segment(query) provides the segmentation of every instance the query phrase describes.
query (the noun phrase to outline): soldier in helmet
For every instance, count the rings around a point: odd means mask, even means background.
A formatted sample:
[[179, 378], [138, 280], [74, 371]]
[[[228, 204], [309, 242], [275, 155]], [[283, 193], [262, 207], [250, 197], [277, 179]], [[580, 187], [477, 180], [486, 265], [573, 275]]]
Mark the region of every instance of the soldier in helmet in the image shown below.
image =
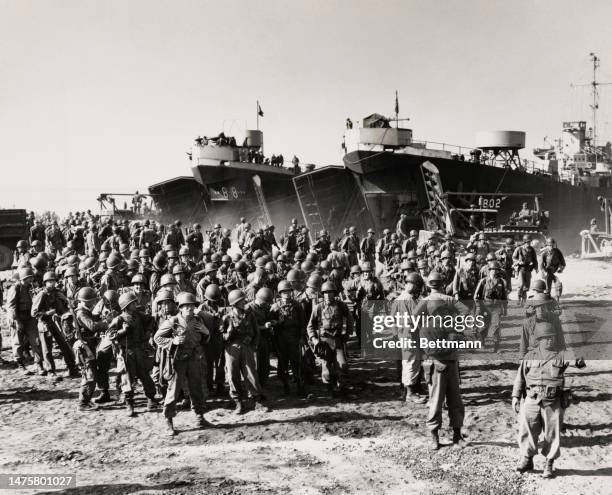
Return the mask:
[[[427, 419], [427, 425], [431, 434], [431, 448], [435, 450], [439, 449], [439, 430], [442, 425], [442, 412], [444, 401], [446, 400], [451, 427], [453, 428], [453, 445], [462, 446], [464, 442], [461, 430], [464, 418], [464, 407], [460, 392], [459, 378], [458, 357], [455, 349], [436, 346], [431, 347], [425, 346], [422, 350], [423, 354], [425, 374], [429, 385], [429, 409]], [[444, 277], [438, 272], [434, 271], [429, 274], [427, 282], [432, 292], [420, 301], [414, 311], [415, 314], [441, 316], [462, 314], [467, 315], [470, 311], [468, 307], [460, 301], [455, 301], [453, 297], [445, 294]], [[433, 324], [423, 325], [419, 330], [419, 337], [424, 338], [428, 341], [450, 341], [458, 338], [457, 333], [454, 329], [436, 325], [435, 320]]]
[[188, 278], [196, 271], [195, 267], [195, 263], [194, 263], [188, 247], [184, 246], [179, 249], [179, 263], [183, 269], [186, 277]]
[[481, 331], [480, 339], [484, 347], [485, 339], [492, 332], [494, 343], [493, 353], [498, 351], [501, 339], [501, 317], [507, 314], [507, 302], [508, 300], [506, 286], [502, 276], [500, 262], [494, 261], [489, 267], [489, 273], [487, 277], [480, 280], [474, 294], [474, 300], [476, 301], [477, 313], [485, 316], [485, 324]]
[[139, 274], [135, 274], [131, 279], [131, 288], [133, 292], [137, 299], [137, 306], [139, 310], [148, 315], [152, 315], [151, 295], [146, 286], [146, 281], [143, 275]]
[[75, 305], [77, 301], [77, 296], [80, 289], [86, 286], [85, 280], [79, 277], [79, 273], [78, 269], [74, 266], [69, 266], [64, 272], [63, 288], [68, 299], [70, 301]]
[[511, 284], [513, 273], [513, 260], [512, 258], [515, 247], [515, 243], [513, 238], [510, 237], [505, 239], [504, 246], [495, 252], [495, 257], [501, 264], [507, 288], [509, 294], [512, 290], [512, 282]]
[[538, 452], [538, 439], [543, 432], [542, 454], [547, 458], [542, 475], [543, 479], [554, 477], [553, 466], [554, 462], [560, 455], [561, 433], [563, 425], [563, 412], [570, 404], [571, 391], [565, 386], [564, 373], [569, 365], [580, 369], [586, 366], [584, 359], [580, 358], [570, 361], [569, 356], [562, 352], [555, 351], [554, 344], [556, 332], [549, 322], [537, 322], [535, 329], [535, 337], [537, 341], [537, 347], [526, 354], [520, 364], [512, 390], [512, 406], [519, 419], [518, 444], [523, 459], [516, 469], [522, 473], [534, 469], [533, 458]]
[[208, 262], [205, 266], [201, 272], [204, 273], [204, 277], [198, 282], [196, 289], [196, 293], [200, 301], [204, 301], [205, 297], [204, 295], [207, 287], [212, 284], [219, 285], [219, 281], [217, 275], [217, 268], [212, 262]]
[[486, 234], [482, 233], [474, 233], [471, 237], [466, 247], [468, 251], [478, 255], [486, 256], [491, 250], [489, 242], [486, 239]]
[[230, 384], [230, 396], [236, 403], [235, 414], [241, 414], [245, 413], [242, 384], [243, 380], [247, 383], [249, 395], [255, 400], [255, 409], [266, 411], [270, 409], [263, 404], [264, 399], [257, 373], [255, 355], [255, 347], [257, 335], [257, 323], [252, 312], [246, 308], [246, 295], [241, 289], [235, 289], [230, 292], [228, 296], [229, 309], [223, 317], [221, 325], [225, 346], [226, 373]]
[[376, 247], [376, 255], [379, 262], [384, 264], [386, 260], [387, 246], [388, 243], [391, 242], [391, 233], [389, 229], [384, 229], [382, 237], [377, 240]]
[[298, 396], [305, 397], [304, 379], [302, 374], [301, 347], [305, 342], [305, 317], [301, 306], [293, 297], [294, 289], [289, 281], [284, 280], [279, 283], [277, 289], [280, 299], [271, 307], [270, 316], [274, 332], [274, 337], [278, 354], [278, 375], [283, 385], [284, 394], [290, 394], [289, 381], [289, 366], [291, 366], [297, 387]]
[[68, 311], [69, 303], [65, 295], [56, 288], [57, 278], [54, 272], [46, 272], [43, 278], [44, 289], [37, 294], [34, 299], [32, 304], [31, 313], [32, 317], [37, 318], [38, 322], [39, 338], [41, 345], [44, 364], [52, 374], [55, 374], [55, 364], [52, 352], [54, 342], [58, 345], [67, 367], [68, 371], [70, 377], [81, 377], [76, 365], [74, 355], [63, 334], [58, 326], [54, 316], [59, 316]]
[[331, 251], [330, 246], [331, 242], [330, 240], [329, 233], [325, 230], [320, 230], [318, 238], [315, 242], [312, 247], [318, 255], [320, 259], [326, 259]]
[[331, 251], [327, 258], [331, 269], [339, 272], [338, 276], [340, 280], [344, 279], [346, 275], [350, 271], [350, 267], [348, 255], [344, 252], [340, 251], [336, 242], [331, 242], [330, 247]]
[[256, 358], [257, 370], [259, 381], [262, 387], [267, 384], [270, 372], [270, 353], [272, 346], [272, 318], [270, 310], [274, 297], [273, 291], [267, 287], [260, 287], [255, 294], [254, 300], [247, 305], [247, 310], [251, 310], [257, 323], [258, 335], [256, 342]]
[[164, 414], [167, 426], [167, 434], [171, 436], [176, 434], [173, 423], [173, 419], [176, 414], [176, 402], [183, 387], [188, 384], [192, 409], [196, 415], [198, 428], [203, 428], [210, 425], [204, 417], [205, 406], [204, 381], [203, 371], [206, 370], [204, 348], [210, 337], [210, 332], [202, 318], [195, 314], [197, 302], [195, 297], [192, 293], [182, 292], [176, 297], [180, 313], [163, 322], [155, 334], [154, 340], [158, 347], [172, 356], [174, 372], [168, 380], [168, 387], [164, 402]]
[[121, 276], [119, 272], [119, 268], [121, 264], [121, 257], [115, 253], [111, 253], [106, 260], [106, 269], [100, 281], [100, 293], [103, 293], [108, 290], [113, 290], [118, 291], [122, 286]]
[[439, 271], [442, 275], [444, 279], [444, 284], [446, 288], [446, 292], [449, 296], [453, 294], [453, 281], [455, 277], [456, 272], [455, 265], [454, 253], [447, 250], [441, 251], [440, 260], [440, 266]]
[[520, 344], [520, 353], [522, 357], [529, 351], [537, 347], [537, 342], [535, 338], [535, 327], [538, 322], [544, 321], [552, 324], [556, 334], [554, 345], [555, 351], [565, 350], [565, 340], [560, 319], [561, 309], [556, 301], [546, 291], [546, 282], [539, 279], [534, 281], [531, 288], [535, 294], [527, 299], [525, 305], [525, 317], [523, 323]]
[[461, 300], [469, 307], [473, 307], [473, 300], [476, 288], [481, 278], [475, 264], [475, 257], [474, 253], [468, 253], [465, 258], [462, 267], [457, 271], [453, 281], [452, 294], [456, 300]]
[[[365, 301], [376, 300], [384, 300], [385, 294], [382, 284], [378, 278], [373, 273], [373, 268], [369, 262], [365, 262], [360, 265], [361, 279], [356, 294], [356, 308], [360, 311]], [[356, 328], [358, 341], [361, 343], [361, 328]]]
[[210, 339], [208, 344], [205, 348], [207, 368], [207, 385], [209, 390], [219, 396], [225, 394], [225, 361], [224, 344], [221, 323], [225, 310], [223, 296], [221, 289], [218, 284], [211, 284], [206, 287], [204, 294], [204, 299], [198, 309], [198, 313], [203, 319], [210, 332]]
[[201, 258], [203, 249], [204, 239], [203, 235], [201, 231], [201, 226], [198, 222], [193, 225], [192, 231], [187, 235], [186, 244], [190, 254], [193, 259], [198, 260]]
[[76, 314], [76, 340], [73, 347], [81, 372], [81, 386], [79, 394], [79, 411], [87, 411], [97, 408], [91, 402], [98, 378], [98, 364], [96, 358], [96, 351], [100, 338], [100, 334], [108, 329], [107, 321], [95, 321], [92, 311], [98, 300], [96, 290], [89, 287], [84, 287], [79, 290], [77, 295], [78, 303]]
[[155, 408], [155, 397], [156, 389], [150, 375], [152, 364], [147, 353], [147, 348], [154, 322], [153, 318], [144, 314], [138, 310], [137, 299], [133, 292], [129, 291], [119, 297], [118, 303], [122, 313], [113, 319], [109, 326], [112, 333], [112, 340], [116, 340], [118, 352], [117, 358], [118, 362], [118, 368], [123, 368], [121, 379], [121, 387], [124, 395], [127, 408], [128, 416], [134, 416], [134, 382], [137, 378], [141, 383], [148, 401], [147, 408], [151, 410]]
[[28, 248], [28, 242], [24, 240], [17, 241], [16, 249], [13, 256], [13, 262], [12, 267], [17, 268], [24, 265], [28, 263], [31, 257]]
[[219, 243], [218, 250], [221, 254], [225, 255], [231, 248], [232, 243], [231, 242], [231, 229], [226, 228], [221, 231], [221, 237]]
[[16, 361], [21, 368], [26, 372], [26, 362], [24, 353], [25, 349], [28, 344], [34, 359], [40, 375], [46, 375], [47, 373], [42, 364], [42, 353], [38, 338], [37, 322], [31, 313], [32, 304], [31, 287], [33, 276], [33, 271], [29, 267], [25, 267], [18, 270], [19, 279], [12, 285], [8, 292], [7, 301], [7, 314], [11, 331], [13, 353]]
[[185, 268], [182, 264], [177, 264], [172, 268], [172, 273], [174, 277], [177, 284], [177, 290], [180, 292], [188, 292], [194, 294], [196, 293], [196, 291], [192, 284], [190, 280], [187, 272]]
[[[405, 395], [406, 402], [411, 401], [420, 404], [427, 402], [426, 395], [420, 387], [422, 356], [420, 349], [416, 346], [412, 349], [402, 348], [401, 373], [401, 381]], [[407, 276], [405, 287], [394, 302], [391, 310], [389, 314], [404, 314], [413, 315], [419, 301], [422, 290], [423, 280], [419, 274], [413, 272]], [[419, 341], [418, 328], [413, 331], [407, 327], [402, 327], [398, 332], [398, 338], [406, 338], [411, 339], [415, 342]]]
[[489, 268], [497, 261], [495, 254], [492, 252], [490, 252], [486, 254], [485, 259], [485, 264], [481, 267], [479, 272], [480, 278], [486, 278], [489, 272]]
[[30, 230], [29, 240], [31, 245], [34, 241], [38, 241], [42, 244], [42, 249], [44, 249], [46, 236], [45, 233], [45, 229], [40, 219], [36, 219], [34, 222], [34, 225]]
[[[96, 384], [101, 393], [94, 400], [95, 403], [100, 404], [111, 402], [111, 398], [109, 392], [109, 372], [115, 356], [114, 344], [110, 337], [111, 333], [107, 330], [100, 340], [95, 349], [97, 369], [96, 372]], [[92, 315], [95, 320], [99, 321], [103, 321], [109, 324], [122, 312], [118, 304], [119, 294], [115, 291], [110, 290], [105, 292], [92, 309]], [[116, 376], [116, 380], [117, 389], [120, 390], [120, 377]]]
[[359, 238], [356, 233], [356, 228], [353, 226], [351, 226], [347, 236], [343, 238], [340, 246], [342, 251], [346, 253], [348, 257], [349, 265], [350, 266], [357, 264], [359, 260], [361, 254], [360, 249], [360, 242]]
[[372, 267], [376, 267], [376, 241], [374, 236], [375, 234], [374, 229], [369, 228], [367, 232], [367, 236], [362, 239], [360, 246], [360, 250], [361, 254], [360, 258], [360, 262], [368, 262]]
[[405, 254], [411, 251], [416, 251], [418, 244], [418, 232], [415, 230], [411, 230], [409, 233], [409, 237], [403, 242], [402, 246], [402, 250]]
[[540, 261], [540, 270], [544, 277], [547, 287], [548, 294], [552, 294], [552, 288], [555, 284], [557, 295], [556, 293], [557, 303], [560, 299], [562, 290], [562, 285], [556, 274], [562, 273], [566, 266], [563, 254], [557, 246], [555, 240], [550, 237], [546, 239], [546, 247], [542, 249]]
[[345, 351], [345, 344], [353, 329], [353, 323], [347, 306], [337, 298], [338, 291], [335, 285], [328, 281], [323, 284], [321, 288], [323, 300], [314, 305], [307, 328], [308, 337], [316, 355], [322, 362], [322, 380], [332, 396], [336, 394], [338, 390], [342, 390], [344, 383], [344, 378], [347, 368], [347, 363]]
[[537, 268], [537, 256], [535, 251], [531, 244], [531, 239], [529, 235], [525, 234], [522, 240], [522, 244], [516, 248], [513, 254], [513, 262], [518, 275], [519, 281], [518, 296], [519, 304], [523, 305], [526, 299], [527, 292], [531, 284], [531, 279], [532, 271]]

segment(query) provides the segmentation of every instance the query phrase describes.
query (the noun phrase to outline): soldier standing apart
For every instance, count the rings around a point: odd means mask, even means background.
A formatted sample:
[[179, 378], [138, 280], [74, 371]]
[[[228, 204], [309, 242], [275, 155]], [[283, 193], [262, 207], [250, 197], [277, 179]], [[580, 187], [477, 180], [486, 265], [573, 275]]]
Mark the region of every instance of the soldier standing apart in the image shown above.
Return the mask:
[[255, 401], [255, 409], [268, 412], [269, 408], [263, 404], [264, 398], [257, 374], [255, 356], [256, 340], [258, 336], [256, 320], [252, 312], [246, 309], [246, 295], [241, 289], [235, 289], [228, 294], [228, 302], [231, 307], [227, 313], [223, 316], [222, 325], [223, 336], [226, 343], [225, 348], [226, 373], [230, 386], [230, 396], [236, 402], [235, 414], [241, 414], [245, 413], [242, 391], [242, 383], [243, 377], [246, 382], [249, 394]]
[[556, 299], [559, 303], [562, 291], [562, 284], [555, 274], [560, 273], [564, 270], [566, 265], [563, 254], [556, 246], [555, 240], [551, 238], [547, 238], [546, 243], [546, 247], [542, 250], [541, 255], [540, 271], [542, 272], [547, 286], [547, 293], [552, 296], [552, 286], [555, 285], [556, 291]]
[[344, 381], [344, 376], [347, 370], [347, 362], [344, 345], [352, 332], [352, 320], [347, 306], [337, 298], [337, 289], [334, 283], [327, 281], [322, 286], [323, 301], [313, 305], [312, 313], [307, 328], [308, 336], [314, 348], [314, 354], [322, 360], [322, 382], [327, 385], [328, 390], [332, 396], [343, 389]]
[[[523, 458], [516, 470], [522, 473], [534, 469], [533, 458], [538, 452], [538, 439], [543, 429], [543, 443], [541, 452], [547, 459], [542, 475], [543, 479], [553, 477], [553, 463], [560, 455], [561, 431], [564, 411], [570, 404], [571, 391], [565, 387], [564, 372], [571, 364], [564, 352], [558, 352], [554, 350], [556, 331], [549, 322], [540, 322], [536, 324], [535, 335], [539, 346], [526, 354], [521, 362], [514, 384], [512, 395], [512, 407], [519, 417], [518, 443]], [[583, 358], [574, 360], [573, 366], [580, 369], [586, 366]]]
[[176, 415], [176, 402], [186, 383], [188, 386], [192, 409], [196, 415], [198, 428], [203, 428], [210, 425], [203, 416], [205, 410], [206, 364], [204, 348], [210, 337], [210, 332], [200, 317], [194, 314], [197, 303], [195, 296], [191, 293], [183, 292], [177, 296], [179, 314], [165, 321], [161, 324], [154, 337], [154, 341], [160, 348], [168, 351], [171, 355], [173, 372], [169, 380], [164, 402], [164, 414], [167, 426], [167, 433], [170, 437], [176, 434], [173, 423], [173, 419]]
[[[428, 378], [430, 397], [428, 414], [426, 423], [431, 433], [431, 450], [439, 450], [439, 430], [442, 425], [442, 411], [445, 400], [448, 407], [450, 424], [453, 429], [453, 444], [461, 448], [464, 444], [461, 429], [463, 425], [465, 411], [460, 389], [458, 359], [456, 350], [451, 348], [446, 349], [439, 346], [431, 347], [427, 346], [423, 349], [425, 374]], [[422, 299], [414, 310], [414, 314], [426, 316], [467, 315], [470, 310], [466, 305], [445, 294], [444, 279], [440, 272], [432, 271], [429, 276], [427, 283], [431, 290], [431, 294]], [[429, 341], [451, 341], [459, 338], [454, 329], [438, 326], [434, 323], [422, 326], [419, 330], [420, 338], [425, 338]]]

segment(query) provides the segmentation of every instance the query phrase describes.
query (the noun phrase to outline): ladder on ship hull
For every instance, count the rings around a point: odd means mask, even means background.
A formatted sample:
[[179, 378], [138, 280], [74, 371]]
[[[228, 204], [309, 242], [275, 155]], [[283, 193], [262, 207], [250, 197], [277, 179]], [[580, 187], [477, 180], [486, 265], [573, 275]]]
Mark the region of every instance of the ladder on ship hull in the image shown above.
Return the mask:
[[309, 235], [312, 243], [316, 240], [313, 237], [312, 232], [317, 232], [326, 228], [325, 227], [314, 191], [314, 187], [311, 176], [309, 175], [305, 177], [299, 178], [299, 183], [294, 178], [294, 184], [301, 212], [305, 222], [309, 230]]

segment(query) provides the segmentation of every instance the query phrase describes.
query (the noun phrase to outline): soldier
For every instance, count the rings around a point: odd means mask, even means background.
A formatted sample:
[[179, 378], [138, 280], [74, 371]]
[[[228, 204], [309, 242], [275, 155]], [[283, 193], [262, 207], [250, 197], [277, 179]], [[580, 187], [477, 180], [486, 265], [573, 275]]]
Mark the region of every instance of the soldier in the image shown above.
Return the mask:
[[16, 249], [13, 256], [13, 262], [12, 267], [17, 268], [23, 266], [28, 263], [31, 257], [28, 248], [28, 242], [24, 240], [17, 241]]
[[476, 233], [471, 236], [466, 248], [469, 252], [473, 252], [474, 254], [479, 255], [485, 256], [490, 250], [490, 245], [486, 238], [485, 233]]
[[[571, 391], [565, 387], [564, 373], [568, 366], [572, 365], [565, 354], [554, 350], [554, 341], [556, 333], [552, 325], [547, 322], [536, 323], [535, 336], [538, 343], [537, 348], [527, 353], [522, 360], [516, 376], [512, 393], [512, 408], [519, 416], [518, 444], [523, 458], [516, 470], [522, 473], [534, 469], [533, 458], [538, 452], [538, 440], [543, 429], [543, 443], [541, 452], [547, 459], [542, 475], [543, 479], [553, 477], [553, 463], [560, 455], [561, 432], [563, 425], [563, 411], [570, 405]], [[586, 367], [584, 359], [580, 358], [573, 361], [573, 366], [579, 369]]]
[[349, 273], [350, 267], [348, 255], [344, 252], [339, 251], [338, 246], [336, 242], [331, 242], [330, 247], [331, 251], [327, 258], [327, 262], [328, 261], [332, 270], [336, 270], [340, 272], [339, 275], [340, 280], [344, 279], [345, 275]]
[[382, 237], [378, 239], [376, 246], [376, 251], [377, 259], [379, 262], [384, 264], [386, 260], [387, 246], [388, 243], [391, 242], [391, 234], [389, 229], [384, 229]]
[[349, 229], [348, 237], [347, 235], [341, 242], [341, 246], [342, 251], [346, 253], [348, 257], [348, 262], [349, 266], [357, 264], [359, 259], [360, 254], [360, 242], [359, 238], [356, 234], [356, 229], [353, 225]]
[[89, 287], [84, 287], [79, 290], [77, 295], [78, 303], [76, 314], [76, 341], [73, 347], [81, 372], [81, 385], [79, 393], [79, 411], [87, 411], [97, 409], [91, 402], [98, 378], [98, 364], [96, 358], [96, 350], [99, 340], [99, 334], [108, 328], [108, 324], [104, 321], [95, 321], [92, 312], [98, 298], [95, 290]]
[[99, 292], [103, 293], [108, 290], [113, 290], [118, 291], [122, 286], [121, 276], [119, 272], [119, 268], [121, 264], [121, 257], [115, 253], [111, 253], [106, 260], [106, 270], [101, 278]]
[[[448, 349], [437, 346], [432, 347], [426, 346], [422, 349], [425, 360], [424, 366], [429, 385], [429, 409], [427, 419], [427, 425], [431, 434], [431, 448], [435, 450], [439, 449], [439, 430], [442, 425], [442, 410], [445, 399], [448, 409], [450, 424], [453, 429], [453, 444], [459, 447], [463, 446], [464, 442], [461, 430], [464, 418], [464, 407], [460, 392], [459, 378], [458, 357], [455, 349]], [[431, 294], [422, 299], [414, 310], [415, 315], [437, 315], [441, 316], [461, 314], [465, 315], [469, 313], [469, 308], [460, 301], [455, 301], [452, 297], [445, 294], [444, 279], [440, 273], [434, 271], [429, 274], [427, 282], [431, 290]], [[435, 324], [423, 325], [419, 330], [419, 336], [430, 341], [452, 341], [458, 338], [456, 331]]]
[[364, 301], [368, 300], [383, 300], [385, 296], [384, 290], [381, 282], [373, 274], [372, 266], [367, 262], [363, 262], [360, 267], [361, 275], [361, 280], [356, 295], [356, 304], [358, 308], [362, 307]]
[[16, 361], [21, 368], [26, 371], [26, 362], [24, 353], [26, 346], [29, 346], [40, 375], [46, 375], [47, 373], [42, 364], [42, 354], [38, 338], [38, 332], [36, 323], [36, 319], [32, 317], [31, 310], [32, 306], [31, 285], [33, 278], [33, 271], [28, 267], [18, 269], [19, 279], [13, 284], [9, 290], [7, 298], [7, 313], [12, 336], [12, 347], [14, 356]]
[[418, 232], [415, 230], [411, 230], [407, 239], [403, 242], [402, 249], [405, 254], [411, 251], [416, 251], [418, 244]]
[[[427, 401], [426, 394], [424, 394], [420, 387], [422, 356], [420, 349], [416, 346], [412, 349], [402, 348], [401, 375], [401, 380], [405, 393], [405, 399], [406, 403], [412, 401], [418, 404], [422, 404]], [[406, 314], [413, 315], [422, 292], [423, 279], [416, 273], [412, 273], [407, 276], [405, 288], [395, 301], [389, 314]], [[411, 339], [415, 342], [419, 342], [419, 337], [418, 328], [413, 331], [408, 327], [404, 327], [398, 333], [398, 337]]]
[[486, 254], [485, 260], [485, 264], [481, 267], [479, 272], [480, 278], [484, 278], [488, 276], [490, 266], [492, 266], [497, 260], [495, 254], [492, 252], [490, 252]]
[[206, 397], [204, 375], [206, 367], [204, 348], [210, 337], [210, 332], [200, 317], [195, 314], [196, 298], [192, 293], [183, 292], [176, 296], [180, 314], [162, 322], [154, 337], [155, 343], [172, 357], [173, 373], [169, 379], [163, 410], [167, 426], [167, 434], [173, 437], [176, 433], [173, 423], [173, 419], [176, 414], [176, 402], [183, 387], [188, 385], [192, 409], [196, 415], [198, 428], [203, 428], [210, 425], [204, 417]]
[[207, 287], [212, 284], [219, 285], [219, 281], [217, 277], [217, 269], [215, 265], [211, 262], [206, 264], [205, 268], [199, 273], [204, 273], [204, 277], [198, 282], [196, 289], [196, 294], [199, 300], [203, 302], [205, 299], [205, 292]]
[[184, 266], [180, 263], [173, 266], [172, 273], [175, 279], [177, 286], [177, 290], [180, 292], [188, 292], [194, 294], [196, 293], [196, 291], [189, 279], [188, 274]]
[[122, 313], [109, 324], [109, 330], [113, 331], [112, 340], [117, 340], [118, 352], [117, 359], [118, 368], [122, 370], [121, 379], [121, 386], [125, 399], [128, 416], [133, 417], [135, 413], [134, 408], [134, 382], [137, 378], [142, 384], [147, 401], [147, 410], [152, 411], [156, 409], [155, 394], [155, 386], [150, 376], [150, 372], [152, 367], [146, 349], [150, 336], [151, 328], [154, 322], [151, 316], [147, 316], [137, 310], [137, 299], [133, 292], [128, 291], [120, 296], [118, 303]]
[[513, 254], [513, 259], [514, 265], [518, 273], [519, 281], [518, 296], [519, 304], [523, 305], [526, 299], [526, 295], [531, 283], [531, 275], [533, 270], [537, 268], [537, 257], [534, 248], [530, 245], [531, 239], [529, 235], [525, 234], [523, 237], [523, 241], [522, 245], [517, 247]]
[[554, 239], [550, 237], [546, 239], [546, 246], [541, 252], [540, 271], [543, 273], [547, 288], [547, 292], [552, 295], [552, 286], [556, 285], [556, 297], [558, 303], [560, 299], [562, 290], [562, 284], [555, 274], [562, 273], [566, 266], [563, 254], [557, 247]]
[[204, 294], [204, 300], [198, 310], [210, 332], [210, 340], [205, 348], [207, 368], [207, 385], [209, 390], [219, 396], [225, 394], [225, 363], [224, 344], [221, 323], [224, 312], [223, 299], [220, 287], [216, 284], [211, 284], [206, 287]]
[[366, 262], [370, 263], [372, 267], [376, 267], [376, 243], [374, 235], [375, 234], [374, 230], [370, 228], [367, 232], [367, 236], [361, 241], [360, 248], [361, 255], [359, 262]]
[[473, 252], [466, 255], [464, 260], [464, 264], [456, 273], [453, 283], [452, 295], [458, 300], [463, 301], [467, 306], [472, 308], [474, 305], [473, 300], [476, 288], [481, 278], [475, 265], [475, 256]]
[[441, 261], [439, 271], [442, 275], [444, 280], [444, 285], [446, 294], [451, 295], [453, 294], [453, 282], [456, 274], [455, 265], [454, 254], [447, 250], [446, 250], [441, 253]]
[[186, 243], [190, 254], [195, 260], [199, 260], [201, 258], [202, 254], [204, 239], [201, 230], [201, 225], [198, 223], [194, 223], [192, 231], [188, 235], [186, 239]]
[[501, 265], [496, 261], [490, 265], [488, 277], [482, 278], [479, 282], [474, 294], [474, 300], [476, 301], [477, 313], [485, 316], [485, 324], [481, 331], [480, 339], [484, 348], [485, 339], [489, 333], [493, 334], [494, 345], [493, 352], [498, 352], [501, 339], [501, 317], [507, 314], [507, 293], [505, 283], [501, 277]]
[[511, 284], [513, 273], [513, 253], [515, 248], [515, 244], [513, 238], [506, 238], [504, 246], [495, 252], [495, 257], [500, 263], [502, 267], [503, 272], [508, 294], [512, 291], [512, 282]]
[[68, 369], [68, 376], [72, 378], [80, 377], [81, 375], [76, 366], [73, 352], [53, 317], [60, 316], [68, 310], [69, 303], [65, 295], [56, 288], [57, 279], [54, 272], [46, 272], [43, 278], [44, 289], [36, 295], [32, 304], [31, 313], [32, 317], [37, 318], [38, 322], [39, 338], [41, 346], [44, 363], [50, 373], [55, 374], [55, 364], [52, 352], [54, 340], [58, 346]]
[[331, 243], [327, 230], [321, 230], [318, 238], [315, 242], [312, 247], [318, 255], [320, 259], [326, 259], [331, 251], [330, 245]]
[[263, 403], [264, 398], [257, 374], [254, 347], [257, 334], [257, 325], [253, 312], [246, 309], [246, 296], [242, 290], [236, 289], [230, 292], [228, 296], [228, 302], [231, 307], [222, 319], [222, 328], [225, 345], [226, 374], [229, 380], [231, 397], [236, 403], [235, 414], [241, 414], [245, 412], [242, 393], [242, 380], [244, 379], [247, 385], [249, 394], [255, 401], [255, 410], [270, 411]]
[[[101, 338], [95, 350], [97, 367], [96, 378], [96, 384], [101, 393], [93, 400], [97, 404], [107, 403], [112, 401], [109, 392], [109, 372], [113, 360], [115, 356], [114, 344], [110, 337], [108, 330]], [[101, 320], [109, 323], [122, 312], [118, 304], [119, 294], [115, 291], [109, 290], [104, 293], [101, 299], [97, 302], [92, 311], [92, 316], [97, 320]], [[120, 378], [117, 376], [117, 387], [120, 391]]]
[[520, 350], [521, 356], [538, 346], [535, 337], [535, 329], [537, 322], [544, 321], [552, 324], [556, 334], [553, 348], [557, 351], [565, 350], [565, 340], [559, 316], [562, 312], [558, 304], [546, 291], [546, 283], [542, 280], [535, 280], [531, 289], [536, 293], [525, 301], [525, 318], [523, 323], [520, 344]]
[[322, 360], [322, 379], [332, 397], [339, 391], [343, 391], [344, 381], [344, 376], [347, 370], [347, 362], [345, 352], [345, 344], [352, 331], [352, 320], [347, 306], [337, 298], [337, 287], [329, 281], [324, 283], [320, 289], [324, 299], [312, 307], [312, 313], [307, 327], [307, 331], [310, 342], [314, 349], [314, 354]]
[[247, 310], [251, 310], [255, 317], [257, 323], [258, 335], [256, 346], [256, 362], [259, 381], [262, 387], [266, 386], [270, 372], [270, 353], [272, 346], [272, 318], [270, 310], [273, 300], [273, 293], [271, 289], [267, 287], [262, 287], [256, 293], [253, 301], [247, 305]]
[[34, 226], [30, 229], [29, 241], [32, 245], [34, 241], [38, 241], [41, 243], [42, 249], [44, 249], [45, 243], [46, 234], [45, 233], [45, 229], [40, 219], [36, 219], [34, 222]]
[[274, 246], [278, 252], [280, 249], [274, 233], [275, 227], [274, 225], [267, 225], [264, 232], [264, 242], [266, 254], [267, 253], [271, 255], [273, 251]]
[[64, 272], [64, 283], [63, 283], [66, 296], [74, 305], [77, 301], [77, 295], [80, 289], [86, 286], [85, 280], [79, 277], [79, 273], [77, 268], [73, 266], [69, 266]]
[[279, 282], [277, 290], [281, 299], [273, 305], [270, 311], [270, 315], [274, 331], [274, 337], [278, 354], [278, 375], [283, 385], [283, 390], [286, 395], [290, 394], [289, 379], [289, 366], [291, 366], [297, 387], [297, 393], [299, 397], [305, 397], [304, 379], [302, 374], [301, 347], [305, 341], [305, 318], [301, 305], [293, 298], [293, 289], [290, 282], [284, 280]]

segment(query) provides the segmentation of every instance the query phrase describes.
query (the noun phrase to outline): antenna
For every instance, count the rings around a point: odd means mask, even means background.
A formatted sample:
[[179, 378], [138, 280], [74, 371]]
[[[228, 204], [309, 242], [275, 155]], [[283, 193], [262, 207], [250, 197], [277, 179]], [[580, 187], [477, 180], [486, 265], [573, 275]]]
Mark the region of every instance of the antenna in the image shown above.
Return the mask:
[[593, 52], [589, 53], [593, 66], [593, 79], [591, 83], [577, 84], [571, 84], [570, 87], [591, 86], [592, 90], [592, 95], [593, 101], [590, 107], [592, 110], [592, 117], [593, 121], [592, 128], [592, 140], [591, 145], [595, 148], [597, 140], [597, 111], [599, 107], [599, 95], [598, 86], [607, 85], [612, 85], [612, 82], [606, 82], [602, 83], [597, 81], [597, 70], [600, 65], [600, 58]]

